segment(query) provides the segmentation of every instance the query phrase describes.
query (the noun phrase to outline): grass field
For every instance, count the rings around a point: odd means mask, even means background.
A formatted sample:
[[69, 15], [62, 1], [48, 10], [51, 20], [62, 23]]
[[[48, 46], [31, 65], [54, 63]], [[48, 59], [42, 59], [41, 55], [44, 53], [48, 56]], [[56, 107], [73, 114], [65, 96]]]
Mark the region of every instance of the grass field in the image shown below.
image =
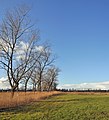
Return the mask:
[[44, 100], [39, 101], [35, 102], [29, 104], [24, 106], [20, 106], [15, 108], [10, 109], [6, 109], [0, 112], [0, 120], [109, 120], [109, 94], [105, 95], [106, 94], [72, 94], [66, 93], [68, 94], [64, 94], [50, 97]]

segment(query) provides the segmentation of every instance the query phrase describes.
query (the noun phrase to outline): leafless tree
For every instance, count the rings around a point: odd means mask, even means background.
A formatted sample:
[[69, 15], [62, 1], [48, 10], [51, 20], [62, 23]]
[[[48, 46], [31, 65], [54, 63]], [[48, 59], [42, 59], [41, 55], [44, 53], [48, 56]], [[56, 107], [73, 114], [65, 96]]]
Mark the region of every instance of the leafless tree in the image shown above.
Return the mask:
[[51, 65], [52, 65], [56, 58], [56, 56], [52, 56], [52, 54], [51, 50], [49, 46], [43, 46], [41, 50], [40, 49], [41, 55], [39, 59], [38, 58], [37, 71], [37, 89], [38, 91], [42, 91], [42, 82], [44, 75], [45, 72], [47, 68]]
[[34, 56], [34, 50], [36, 49], [35, 47], [39, 38], [37, 30], [32, 30], [33, 26], [32, 24], [31, 26], [31, 21], [29, 20], [27, 14], [28, 16], [29, 9], [23, 6], [16, 9], [13, 10], [15, 11], [8, 11], [5, 18], [2, 23], [0, 27], [0, 61], [1, 69], [3, 69], [6, 71], [8, 79], [9, 82], [12, 90], [13, 95], [14, 95], [14, 91], [18, 88], [20, 80], [24, 79], [25, 76], [29, 70], [31, 70], [36, 63], [36, 60]]
[[59, 68], [58, 68], [53, 65], [54, 66], [50, 66], [46, 72], [44, 79], [45, 79], [44, 82], [45, 87], [47, 91], [55, 90], [56, 89], [56, 85], [58, 81], [58, 78], [57, 78], [59, 74], [60, 70]]
[[[22, 85], [22, 87], [23, 87], [25, 92], [27, 91], [27, 86], [28, 86], [29, 81], [31, 81], [31, 75], [32, 75], [33, 69], [31, 69], [25, 74], [24, 78], [20, 81], [20, 85]], [[23, 86], [24, 86], [24, 87]]]
[[33, 91], [36, 91], [37, 89], [38, 80], [39, 76], [37, 69], [37, 66], [34, 70], [32, 75], [31, 76], [31, 80], [33, 87]]
[[37, 70], [36, 72], [38, 60], [40, 58], [41, 54], [37, 48], [38, 48], [36, 45], [34, 51], [33, 49], [32, 62], [31, 60], [32, 65], [30, 66], [32, 66], [30, 70], [29, 68], [29, 71], [25, 73], [25, 74], [21, 82], [22, 83], [24, 84], [24, 90], [26, 93], [27, 89], [27, 85], [29, 84], [32, 84], [33, 86], [33, 91], [36, 91], [37, 79]]

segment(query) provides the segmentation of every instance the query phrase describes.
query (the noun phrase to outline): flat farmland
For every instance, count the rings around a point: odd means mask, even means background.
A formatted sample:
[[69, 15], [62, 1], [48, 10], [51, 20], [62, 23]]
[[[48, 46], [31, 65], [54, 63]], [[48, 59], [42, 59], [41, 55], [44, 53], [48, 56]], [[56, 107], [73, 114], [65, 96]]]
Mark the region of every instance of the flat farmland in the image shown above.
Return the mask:
[[105, 94], [99, 93], [95, 94], [91, 93], [62, 93], [64, 94], [60, 94], [53, 96], [49, 97], [43, 100], [35, 101], [37, 102], [32, 102], [28, 104], [22, 106], [18, 106], [13, 108], [9, 108], [1, 109], [0, 116], [0, 120], [109, 120], [109, 94]]

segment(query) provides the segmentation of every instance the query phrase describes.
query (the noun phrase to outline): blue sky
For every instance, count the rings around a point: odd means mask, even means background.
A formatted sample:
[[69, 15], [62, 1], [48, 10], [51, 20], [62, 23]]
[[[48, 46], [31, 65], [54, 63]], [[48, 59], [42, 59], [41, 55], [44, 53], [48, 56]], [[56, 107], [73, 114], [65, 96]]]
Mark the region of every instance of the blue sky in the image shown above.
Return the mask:
[[[60, 67], [61, 71], [60, 75], [59, 76], [59, 83], [60, 85], [65, 84], [74, 84], [87, 83], [100, 82], [109, 81], [109, 1], [107, 0], [3, 0], [1, 1], [0, 2], [0, 20], [2, 19], [6, 10], [13, 8], [18, 5], [25, 4], [32, 6], [32, 8], [30, 12], [30, 16], [32, 21], [37, 22], [36, 26], [41, 29], [40, 30], [41, 39], [42, 41], [47, 40], [51, 43], [54, 53], [56, 53], [59, 57], [57, 60], [56, 65]], [[1, 77], [3, 76], [2, 74]]]

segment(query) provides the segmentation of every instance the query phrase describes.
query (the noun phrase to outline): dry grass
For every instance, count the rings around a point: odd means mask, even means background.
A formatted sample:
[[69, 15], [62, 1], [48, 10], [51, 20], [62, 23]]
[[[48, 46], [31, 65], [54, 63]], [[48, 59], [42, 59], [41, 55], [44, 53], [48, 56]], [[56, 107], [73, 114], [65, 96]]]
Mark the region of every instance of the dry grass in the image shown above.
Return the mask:
[[0, 92], [0, 108], [6, 108], [15, 107], [21, 105], [27, 104], [31, 102], [41, 100], [48, 97], [58, 94], [60, 94], [60, 92], [55, 91], [53, 92], [25, 92], [27, 93], [23, 92], [15, 92], [13, 99], [11, 96], [11, 92]]

